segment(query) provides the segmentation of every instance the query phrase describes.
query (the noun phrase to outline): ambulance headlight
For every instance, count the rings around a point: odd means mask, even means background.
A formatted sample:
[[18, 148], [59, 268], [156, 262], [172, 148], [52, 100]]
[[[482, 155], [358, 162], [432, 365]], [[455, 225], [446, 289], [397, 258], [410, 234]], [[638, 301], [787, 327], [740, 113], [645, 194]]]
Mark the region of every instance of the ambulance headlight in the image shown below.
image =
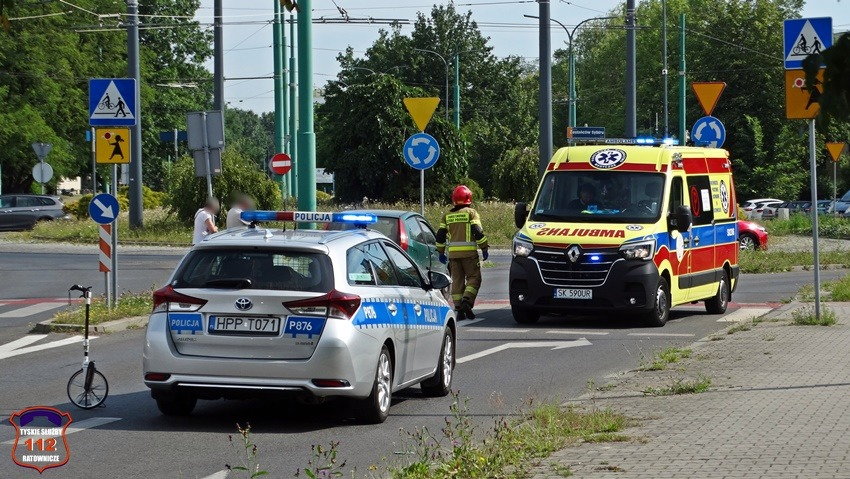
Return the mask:
[[513, 252], [514, 256], [525, 257], [529, 256], [533, 249], [533, 244], [530, 242], [516, 238], [514, 238], [513, 247]]
[[620, 252], [623, 257], [627, 259], [637, 259], [648, 260], [652, 259], [654, 255], [655, 243], [654, 241], [646, 241], [642, 242], [627, 244], [620, 247]]

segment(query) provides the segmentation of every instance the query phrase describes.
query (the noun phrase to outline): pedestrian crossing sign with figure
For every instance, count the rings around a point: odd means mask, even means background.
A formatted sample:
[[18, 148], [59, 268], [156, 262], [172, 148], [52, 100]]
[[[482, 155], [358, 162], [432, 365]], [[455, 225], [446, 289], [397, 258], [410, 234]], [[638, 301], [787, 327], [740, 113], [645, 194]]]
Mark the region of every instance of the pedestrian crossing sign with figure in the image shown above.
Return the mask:
[[96, 162], [99, 164], [107, 164], [130, 163], [131, 159], [131, 137], [129, 128], [96, 128], [95, 150]]
[[89, 79], [89, 113], [91, 126], [131, 126], [136, 125], [137, 112], [136, 97], [136, 81], [131, 78]]
[[806, 18], [785, 20], [783, 25], [784, 63], [786, 69], [801, 69], [803, 60], [810, 55], [816, 55], [822, 53], [826, 49], [832, 46], [832, 17], [821, 17], [819, 18]]

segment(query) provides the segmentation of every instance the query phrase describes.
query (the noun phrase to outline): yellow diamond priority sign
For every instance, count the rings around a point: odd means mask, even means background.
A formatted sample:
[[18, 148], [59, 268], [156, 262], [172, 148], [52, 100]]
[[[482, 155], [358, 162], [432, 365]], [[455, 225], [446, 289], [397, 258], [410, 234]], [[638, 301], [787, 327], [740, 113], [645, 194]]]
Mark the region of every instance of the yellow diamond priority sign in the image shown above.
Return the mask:
[[845, 148], [846, 144], [845, 142], [827, 142], [825, 145], [831, 157], [834, 162], [838, 162]]
[[404, 104], [413, 120], [416, 124], [418, 129], [423, 132], [431, 119], [440, 101], [439, 97], [409, 97], [403, 99]]
[[96, 129], [95, 149], [96, 155], [96, 163], [101, 164], [131, 163], [131, 137], [129, 128], [120, 128], [107, 127]]

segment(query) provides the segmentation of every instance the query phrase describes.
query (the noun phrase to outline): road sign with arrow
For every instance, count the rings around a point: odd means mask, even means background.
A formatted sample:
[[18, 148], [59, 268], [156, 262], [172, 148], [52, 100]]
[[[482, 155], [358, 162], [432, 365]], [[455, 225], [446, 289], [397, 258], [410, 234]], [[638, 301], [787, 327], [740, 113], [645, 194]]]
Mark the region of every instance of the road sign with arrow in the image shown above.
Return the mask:
[[695, 145], [702, 146], [706, 146], [712, 148], [719, 148], [724, 144], [726, 136], [726, 131], [722, 122], [717, 118], [710, 116], [705, 116], [696, 121], [691, 132], [691, 138]]
[[440, 155], [440, 148], [436, 139], [430, 135], [423, 133], [417, 133], [408, 138], [403, 147], [403, 156], [408, 165], [419, 170], [424, 170], [434, 166]]
[[119, 204], [116, 198], [110, 194], [106, 193], [102, 193], [95, 196], [91, 201], [89, 205], [89, 213], [91, 218], [98, 224], [108, 224], [113, 222], [117, 218], [119, 211]]

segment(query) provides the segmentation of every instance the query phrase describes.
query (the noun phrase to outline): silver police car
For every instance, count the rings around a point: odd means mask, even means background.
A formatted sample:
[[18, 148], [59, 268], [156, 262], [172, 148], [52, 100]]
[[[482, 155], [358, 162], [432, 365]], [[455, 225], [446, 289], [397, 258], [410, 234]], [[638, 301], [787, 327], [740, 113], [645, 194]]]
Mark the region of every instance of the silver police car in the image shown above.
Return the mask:
[[[356, 399], [357, 414], [364, 422], [382, 423], [388, 415], [393, 392], [418, 384], [427, 396], [446, 396], [450, 390], [455, 360], [456, 317], [440, 292], [451, 280], [439, 272], [422, 272], [406, 254], [382, 234], [366, 229], [335, 231], [266, 229], [253, 227], [221, 232], [196, 245], [181, 261], [166, 286], [153, 293], [154, 308], [147, 329], [143, 355], [144, 380], [163, 415], [185, 415], [191, 413], [198, 400], [253, 396], [266, 391], [294, 392], [313, 398], [340, 396]], [[243, 212], [243, 220], [299, 218], [303, 221], [352, 220], [343, 213]], [[363, 223], [370, 219], [359, 215], [355, 219]]]

